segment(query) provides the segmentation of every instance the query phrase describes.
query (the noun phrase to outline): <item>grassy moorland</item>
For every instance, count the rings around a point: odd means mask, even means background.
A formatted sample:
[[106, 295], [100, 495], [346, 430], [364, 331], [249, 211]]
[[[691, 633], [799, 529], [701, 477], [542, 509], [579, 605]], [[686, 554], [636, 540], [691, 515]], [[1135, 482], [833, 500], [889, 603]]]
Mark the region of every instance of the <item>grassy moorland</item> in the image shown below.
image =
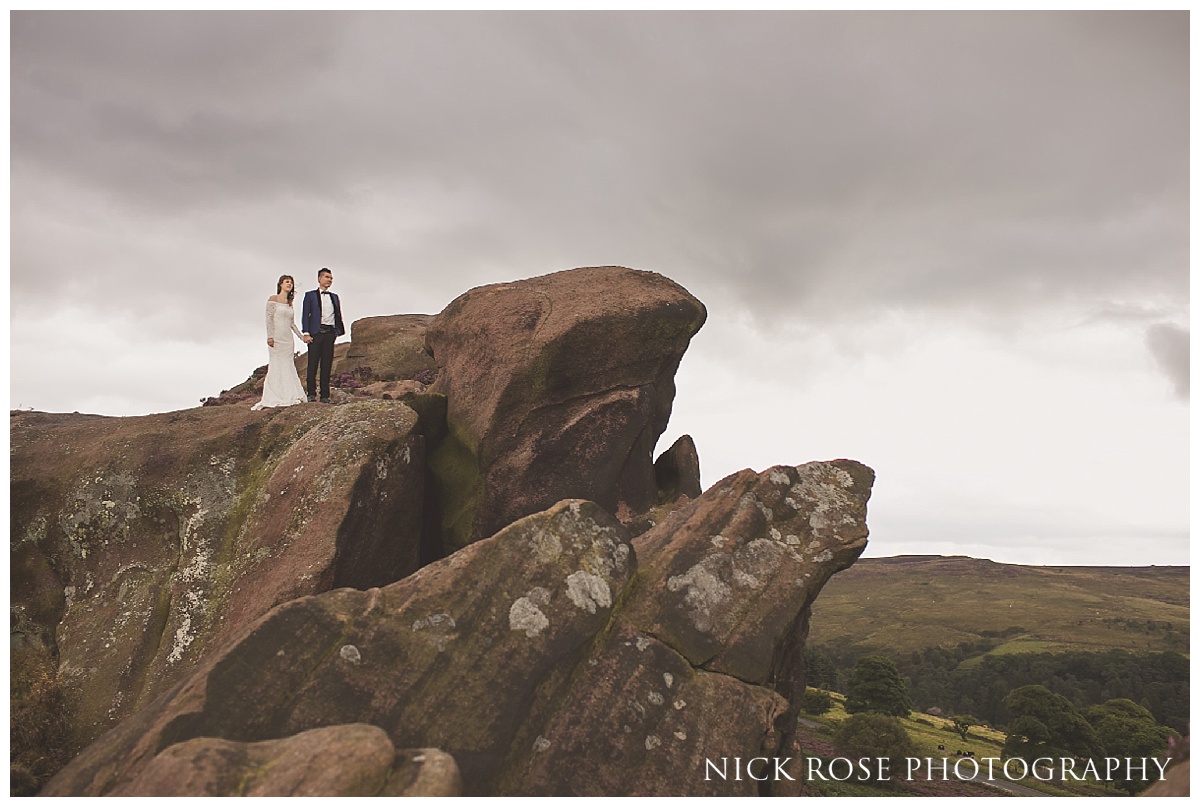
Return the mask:
[[966, 642], [989, 640], [991, 654], [1123, 649], [1136, 652], [1189, 651], [1189, 567], [1056, 567], [1011, 565], [964, 557], [904, 556], [860, 559], [852, 567], [832, 577], [814, 603], [808, 642], [896, 655], [933, 646], [950, 647]]

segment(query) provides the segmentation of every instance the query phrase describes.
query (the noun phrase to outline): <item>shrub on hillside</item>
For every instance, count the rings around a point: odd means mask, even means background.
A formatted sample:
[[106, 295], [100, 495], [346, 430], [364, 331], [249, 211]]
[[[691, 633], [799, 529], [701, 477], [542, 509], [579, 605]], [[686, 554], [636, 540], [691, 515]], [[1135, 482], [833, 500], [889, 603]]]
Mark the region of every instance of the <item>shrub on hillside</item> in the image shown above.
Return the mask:
[[903, 758], [915, 755], [915, 746], [900, 720], [892, 716], [876, 713], [858, 713], [841, 722], [834, 734], [834, 742], [840, 753], [851, 759], [867, 758], [873, 760], [885, 758], [890, 760], [889, 768], [900, 769]]
[[802, 712], [812, 715], [822, 715], [829, 711], [833, 705], [833, 698], [826, 692], [811, 688], [807, 688], [801, 707]]

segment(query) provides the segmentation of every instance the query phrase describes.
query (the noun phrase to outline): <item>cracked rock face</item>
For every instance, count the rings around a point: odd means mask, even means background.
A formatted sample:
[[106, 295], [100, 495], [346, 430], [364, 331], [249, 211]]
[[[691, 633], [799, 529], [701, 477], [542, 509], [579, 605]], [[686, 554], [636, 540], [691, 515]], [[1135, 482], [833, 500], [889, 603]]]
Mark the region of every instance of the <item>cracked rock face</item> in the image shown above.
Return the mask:
[[627, 612], [632, 622], [682, 652], [694, 664], [759, 684], [767, 680], [783, 643], [831, 574], [852, 565], [867, 544], [866, 508], [875, 474], [867, 467], [849, 460], [809, 463], [796, 467], [778, 466], [760, 474], [744, 470], [713, 485], [700, 499], [680, 509], [634, 542], [649, 580]]
[[22, 638], [57, 660], [74, 742], [80, 747], [174, 684], [210, 648], [281, 602], [341, 585], [376, 585], [394, 581], [417, 568], [423, 483], [423, 440], [415, 433], [416, 415], [402, 404], [376, 401], [338, 407], [299, 406], [253, 413], [248, 406], [210, 407], [136, 418], [18, 413], [11, 418], [13, 609], [22, 615]]
[[770, 755], [777, 744], [774, 725], [788, 703], [771, 689], [747, 684], [732, 677], [696, 669], [687, 660], [665, 644], [620, 622], [602, 647], [579, 668], [579, 677], [571, 689], [540, 718], [541, 728], [533, 743], [522, 743], [521, 751], [499, 793], [506, 795], [571, 796], [631, 795], [648, 796], [716, 795], [731, 796], [757, 796], [757, 783], [743, 777], [742, 781], [705, 780], [705, 759]]
[[570, 497], [595, 501], [626, 522], [656, 503], [657, 487], [650, 453], [668, 421], [674, 396], [674, 374], [690, 340], [705, 321], [705, 306], [681, 287], [659, 274], [616, 267], [575, 269], [521, 281], [475, 288], [453, 301], [430, 323], [425, 339], [440, 368], [435, 390], [448, 396], [447, 437], [431, 456], [442, 504], [444, 539], [451, 550], [488, 536], [513, 521]]
[[455, 759], [466, 795], [755, 795], [758, 782], [705, 777], [706, 759], [768, 757], [789, 748], [785, 717], [793, 707], [777, 681], [797, 686], [792, 660], [802, 646], [808, 606], [828, 576], [852, 562], [866, 545], [865, 508], [874, 473], [857, 463], [842, 460], [732, 475], [634, 541], [614, 517], [590, 501], [563, 501], [380, 590], [341, 589], [289, 602], [273, 610], [198, 667], [174, 689], [95, 742], [52, 780], [43, 795], [103, 795], [134, 787], [163, 753], [201, 738], [260, 744], [328, 726], [366, 722], [385, 730], [394, 748], [440, 748]]
[[758, 781], [705, 779], [706, 759], [791, 756], [785, 716], [804, 691], [801, 657], [811, 603], [830, 575], [852, 564], [866, 546], [866, 506], [875, 474], [856, 462], [840, 460], [774, 468], [760, 475], [746, 470], [725, 479], [632, 542], [639, 561], [639, 575], [614, 618], [614, 630], [583, 666], [571, 690], [545, 711], [539, 736], [505, 783], [506, 794], [575, 796], [624, 795], [758, 795]]
[[[281, 739], [313, 728], [367, 722], [385, 730], [395, 747], [437, 747], [454, 756], [468, 794], [490, 792], [503, 769], [513, 738], [523, 731], [537, 692], [559, 690], [611, 616], [611, 605], [627, 585], [635, 566], [625, 530], [609, 515], [591, 502], [568, 501], [535, 515], [383, 589], [343, 589], [292, 601], [272, 611], [222, 650], [210, 655], [175, 689], [92, 744], [49, 783], [43, 795], [103, 795], [136, 785], [162, 749], [204, 736], [245, 743]], [[581, 572], [589, 577], [587, 601], [573, 595], [570, 581]]]

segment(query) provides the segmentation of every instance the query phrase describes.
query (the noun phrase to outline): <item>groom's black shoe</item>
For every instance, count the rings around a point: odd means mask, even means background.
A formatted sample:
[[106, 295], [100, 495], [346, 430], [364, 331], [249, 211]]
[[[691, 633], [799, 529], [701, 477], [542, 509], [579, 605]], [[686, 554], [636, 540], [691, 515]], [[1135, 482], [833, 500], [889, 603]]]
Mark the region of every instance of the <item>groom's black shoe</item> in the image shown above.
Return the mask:
[[314, 402], [317, 400], [315, 395], [309, 394], [307, 397], [308, 402]]
[[320, 402], [326, 404], [330, 404], [331, 402], [330, 398], [326, 397], [322, 397], [321, 399], [320, 397]]

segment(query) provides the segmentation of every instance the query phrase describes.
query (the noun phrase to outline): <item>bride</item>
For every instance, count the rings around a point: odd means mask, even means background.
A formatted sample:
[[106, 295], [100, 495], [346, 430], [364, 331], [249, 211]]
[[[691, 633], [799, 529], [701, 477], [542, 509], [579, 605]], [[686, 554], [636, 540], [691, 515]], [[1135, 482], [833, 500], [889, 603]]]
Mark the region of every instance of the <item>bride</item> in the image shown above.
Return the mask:
[[293, 300], [295, 295], [294, 280], [291, 276], [285, 275], [278, 280], [276, 294], [269, 297], [266, 304], [266, 324], [269, 359], [267, 372], [264, 382], [262, 400], [253, 406], [252, 410], [259, 410], [265, 407], [282, 407], [307, 402], [307, 396], [295, 370], [292, 333], [306, 342], [311, 341], [311, 337], [305, 336], [299, 331], [294, 322]]

